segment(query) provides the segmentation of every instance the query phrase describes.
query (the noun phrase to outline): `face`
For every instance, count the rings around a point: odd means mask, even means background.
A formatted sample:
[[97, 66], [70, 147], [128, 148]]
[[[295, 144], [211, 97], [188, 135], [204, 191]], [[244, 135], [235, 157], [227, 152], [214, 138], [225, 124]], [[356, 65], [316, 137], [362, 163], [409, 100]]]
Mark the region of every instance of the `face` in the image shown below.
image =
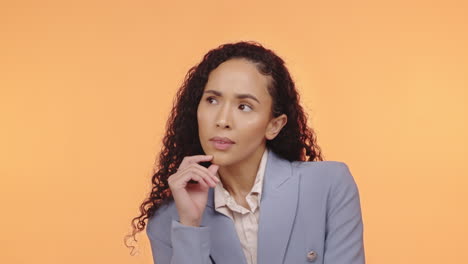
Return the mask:
[[266, 140], [271, 140], [277, 135], [286, 122], [286, 116], [282, 115], [274, 119], [271, 112], [273, 100], [267, 89], [271, 77], [261, 74], [253, 63], [244, 59], [236, 59], [227, 60], [210, 73], [204, 92], [198, 106], [197, 115], [200, 142], [205, 154], [214, 156], [212, 163], [222, 166], [229, 166], [244, 162], [255, 156], [260, 158], [266, 146]]

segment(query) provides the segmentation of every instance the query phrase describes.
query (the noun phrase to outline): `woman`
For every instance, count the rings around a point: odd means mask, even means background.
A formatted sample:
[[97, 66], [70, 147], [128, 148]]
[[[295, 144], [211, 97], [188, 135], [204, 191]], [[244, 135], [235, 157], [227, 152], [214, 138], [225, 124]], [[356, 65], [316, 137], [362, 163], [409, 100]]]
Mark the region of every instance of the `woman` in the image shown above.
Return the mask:
[[147, 234], [150, 240], [155, 264], [255, 263], [262, 264], [283, 263], [364, 264], [363, 229], [358, 189], [346, 164], [334, 161], [323, 161], [314, 132], [306, 124], [307, 117], [299, 103], [299, 96], [283, 60], [273, 52], [254, 42], [240, 42], [223, 45], [207, 53], [200, 64], [190, 69], [179, 92], [167, 125], [167, 131], [159, 160], [159, 166], [152, 179], [153, 188], [149, 197], [140, 207], [141, 215], [133, 219], [134, 227], [133, 236], [147, 226], [144, 220], [148, 219]]

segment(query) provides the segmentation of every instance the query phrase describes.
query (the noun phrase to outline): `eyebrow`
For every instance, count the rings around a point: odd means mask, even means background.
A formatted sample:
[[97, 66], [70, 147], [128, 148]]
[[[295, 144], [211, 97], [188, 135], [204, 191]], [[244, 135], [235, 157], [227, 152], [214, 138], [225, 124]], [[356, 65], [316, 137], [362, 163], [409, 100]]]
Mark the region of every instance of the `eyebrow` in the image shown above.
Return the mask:
[[[254, 96], [250, 94], [236, 94], [236, 98], [241, 99], [249, 98], [253, 100], [254, 100], [260, 104], [259, 100]], [[217, 96], [222, 96], [222, 93], [218, 91], [212, 90], [207, 90], [203, 93], [211, 93]]]

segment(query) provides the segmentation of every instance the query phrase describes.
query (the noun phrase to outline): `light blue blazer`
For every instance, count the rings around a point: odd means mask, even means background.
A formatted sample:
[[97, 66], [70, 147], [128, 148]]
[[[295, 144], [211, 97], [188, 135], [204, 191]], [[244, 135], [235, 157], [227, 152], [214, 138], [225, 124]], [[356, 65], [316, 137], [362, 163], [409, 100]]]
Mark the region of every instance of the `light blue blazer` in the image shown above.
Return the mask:
[[[281, 263], [294, 264], [300, 263], [333, 264], [365, 264], [363, 240], [363, 227], [358, 189], [346, 163], [336, 161], [304, 162], [298, 161], [290, 162], [280, 157], [269, 149], [261, 198], [258, 233], [257, 264], [277, 264]], [[173, 201], [159, 208], [153, 217], [149, 219], [146, 231], [150, 241], [154, 262], [158, 264], [245, 264], [246, 260], [232, 220], [214, 209], [214, 191], [210, 188], [207, 205], [203, 217], [201, 227], [192, 227], [179, 224], [177, 210]]]

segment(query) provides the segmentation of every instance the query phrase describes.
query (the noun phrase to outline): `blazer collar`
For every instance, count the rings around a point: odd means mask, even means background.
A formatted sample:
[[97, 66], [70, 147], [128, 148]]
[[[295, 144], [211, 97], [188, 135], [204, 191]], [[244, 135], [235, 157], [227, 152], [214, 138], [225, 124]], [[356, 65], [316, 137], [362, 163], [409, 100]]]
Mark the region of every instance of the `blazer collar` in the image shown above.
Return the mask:
[[[290, 162], [282, 158], [271, 150], [272, 149], [267, 149], [268, 155], [263, 182], [262, 193], [261, 199], [263, 199], [267, 196], [266, 192], [268, 192], [273, 189], [275, 189], [288, 180], [292, 175]], [[214, 203], [214, 187], [209, 189], [207, 204], [208, 207], [215, 208]]]
[[[290, 237], [292, 228], [296, 215], [299, 190], [299, 177], [293, 177], [291, 162], [282, 158], [269, 149], [267, 162], [266, 166], [260, 205], [260, 212], [258, 232], [258, 244], [257, 248], [258, 264], [264, 264], [283, 263], [285, 254]], [[245, 258], [232, 221], [229, 217], [219, 213], [214, 210], [214, 189], [210, 187], [207, 205], [212, 210], [205, 210], [203, 222], [207, 225], [212, 227], [212, 249], [211, 254], [216, 263], [245, 263]]]
[[269, 264], [284, 263], [284, 259], [286, 251], [291, 234], [296, 215], [299, 193], [299, 177], [294, 177], [292, 168], [291, 162], [280, 157], [271, 151], [265, 173], [264, 186], [264, 191], [261, 199], [258, 232], [257, 259], [257, 264]]

